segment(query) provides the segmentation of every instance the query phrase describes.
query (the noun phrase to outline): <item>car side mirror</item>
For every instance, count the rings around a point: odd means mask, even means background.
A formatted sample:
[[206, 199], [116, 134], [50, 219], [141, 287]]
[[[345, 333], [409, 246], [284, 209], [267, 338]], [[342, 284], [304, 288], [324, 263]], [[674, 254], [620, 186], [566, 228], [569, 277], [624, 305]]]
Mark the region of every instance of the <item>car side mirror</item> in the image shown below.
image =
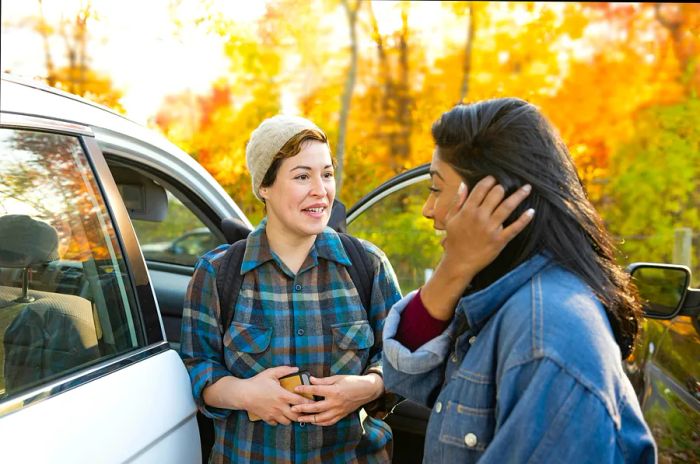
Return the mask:
[[671, 319], [678, 315], [683, 307], [688, 291], [691, 273], [688, 267], [680, 265], [649, 263], [632, 263], [627, 269], [638, 289], [642, 302], [645, 317], [656, 319]]

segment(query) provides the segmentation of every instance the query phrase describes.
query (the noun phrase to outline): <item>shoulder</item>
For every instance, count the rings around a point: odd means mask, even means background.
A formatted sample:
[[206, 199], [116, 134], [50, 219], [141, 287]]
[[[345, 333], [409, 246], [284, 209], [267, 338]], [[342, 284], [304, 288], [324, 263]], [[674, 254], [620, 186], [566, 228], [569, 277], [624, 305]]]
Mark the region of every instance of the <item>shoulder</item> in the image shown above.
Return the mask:
[[231, 246], [230, 244], [223, 244], [214, 249], [207, 252], [200, 257], [195, 265], [195, 271], [200, 270], [204, 270], [215, 273], [218, 269], [224, 256]]
[[499, 335], [499, 357], [502, 372], [520, 364], [536, 359], [549, 359], [562, 366], [571, 376], [598, 396], [611, 411], [625, 379], [622, 371], [620, 350], [614, 339], [604, 308], [593, 292], [579, 277], [559, 266], [551, 266], [534, 275], [531, 280], [514, 294], [499, 312], [497, 324]]
[[594, 293], [578, 276], [559, 266], [553, 265], [533, 275], [529, 282], [516, 291], [506, 302], [499, 312], [501, 330], [516, 332], [526, 336], [531, 342], [533, 351], [551, 350], [569, 352], [614, 341], [604, 308]]

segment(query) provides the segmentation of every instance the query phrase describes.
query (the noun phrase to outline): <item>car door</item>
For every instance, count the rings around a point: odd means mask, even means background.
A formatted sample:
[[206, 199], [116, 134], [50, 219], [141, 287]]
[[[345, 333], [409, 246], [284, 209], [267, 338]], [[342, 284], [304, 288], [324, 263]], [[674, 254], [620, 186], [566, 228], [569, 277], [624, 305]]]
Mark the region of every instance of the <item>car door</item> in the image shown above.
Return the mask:
[[[422, 217], [421, 211], [430, 186], [429, 165], [425, 164], [399, 175], [375, 189], [348, 210], [347, 223], [348, 233], [370, 241], [382, 249], [388, 257], [398, 278], [401, 289], [404, 294], [422, 285], [430, 275], [441, 254], [440, 237], [434, 230], [431, 222]], [[399, 404], [387, 420], [394, 434], [394, 462], [407, 463], [422, 463], [424, 438], [430, 410], [423, 406], [407, 400]]]
[[177, 353], [167, 345], [148, 273], [123, 201], [90, 127], [37, 116], [5, 112], [6, 99], [13, 101], [12, 93], [3, 86], [3, 109], [0, 126], [0, 265], [0, 462], [176, 462], [187, 463], [200, 462], [199, 437], [188, 375]]
[[697, 307], [694, 314], [680, 315], [670, 320], [646, 320], [640, 343], [639, 354], [646, 353], [647, 357], [641, 365], [641, 377], [638, 381], [641, 387], [638, 392], [644, 416], [657, 442], [660, 461], [700, 462], [700, 436], [697, 429], [700, 424], [700, 356], [700, 312]]

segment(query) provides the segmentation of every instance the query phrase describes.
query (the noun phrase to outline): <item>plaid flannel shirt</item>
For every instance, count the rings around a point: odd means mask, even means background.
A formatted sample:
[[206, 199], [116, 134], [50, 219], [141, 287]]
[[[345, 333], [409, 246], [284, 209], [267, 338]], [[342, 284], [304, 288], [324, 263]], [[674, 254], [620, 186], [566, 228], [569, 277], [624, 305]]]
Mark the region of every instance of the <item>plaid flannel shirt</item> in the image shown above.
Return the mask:
[[368, 416], [361, 424], [359, 412], [352, 413], [332, 426], [324, 427], [299, 423], [271, 426], [262, 421], [250, 422], [245, 411], [219, 409], [204, 405], [202, 392], [207, 386], [230, 374], [238, 378], [250, 378], [268, 368], [284, 365], [296, 366], [319, 378], [340, 374], [357, 375], [381, 369], [382, 331], [385, 317], [393, 304], [400, 299], [400, 290], [392, 268], [383, 252], [368, 242], [363, 243], [374, 266], [374, 275], [369, 312], [365, 310], [347, 270], [351, 263], [336, 232], [328, 228], [318, 235], [309, 254], [296, 275], [271, 251], [265, 232], [266, 220], [248, 237], [241, 272], [244, 276], [231, 325], [222, 327], [216, 281], [217, 270], [228, 245], [222, 246], [204, 255], [197, 264], [187, 294], [183, 315], [181, 354], [190, 375], [195, 399], [202, 413], [214, 420], [215, 438], [210, 463], [246, 462], [253, 463], [390, 462], [391, 429], [383, 421]]

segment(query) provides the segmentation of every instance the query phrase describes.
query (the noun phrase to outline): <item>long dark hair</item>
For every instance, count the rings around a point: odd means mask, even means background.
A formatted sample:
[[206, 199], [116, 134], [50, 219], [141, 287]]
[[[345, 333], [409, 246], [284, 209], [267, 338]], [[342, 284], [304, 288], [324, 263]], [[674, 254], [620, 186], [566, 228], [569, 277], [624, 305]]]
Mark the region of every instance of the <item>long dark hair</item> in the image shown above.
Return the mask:
[[432, 134], [438, 149], [438, 156], [460, 174], [469, 188], [488, 175], [493, 175], [509, 194], [525, 184], [532, 184], [532, 192], [505, 223], [510, 223], [528, 208], [535, 208], [535, 216], [527, 228], [509, 243], [494, 261], [477, 275], [472, 282], [472, 289], [484, 288], [537, 253], [545, 253], [562, 266], [579, 276], [592, 290], [604, 306], [624, 359], [631, 353], [638, 328], [641, 306], [636, 288], [622, 268], [615, 262], [613, 243], [600, 218], [588, 198], [567, 148], [550, 123], [535, 106], [517, 98], [501, 98], [470, 104], [460, 104], [442, 115], [432, 126]]

